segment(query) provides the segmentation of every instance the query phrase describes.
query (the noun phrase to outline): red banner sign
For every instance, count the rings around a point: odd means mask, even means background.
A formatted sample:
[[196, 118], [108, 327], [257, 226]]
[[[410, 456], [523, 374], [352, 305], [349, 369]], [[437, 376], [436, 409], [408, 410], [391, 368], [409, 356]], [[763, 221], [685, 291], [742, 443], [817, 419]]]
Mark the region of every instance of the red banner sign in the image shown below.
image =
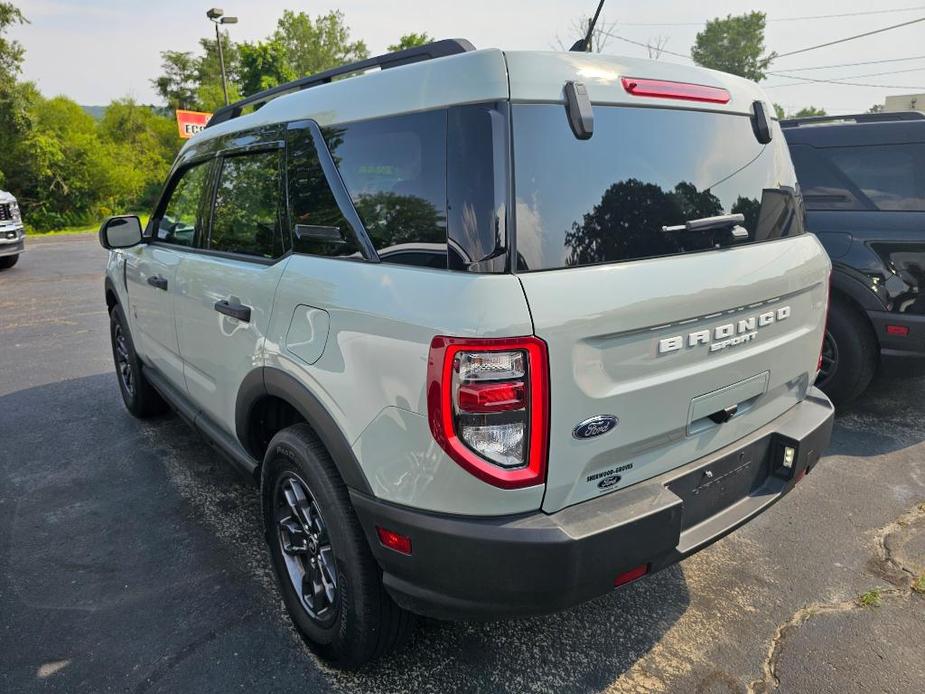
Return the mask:
[[190, 111], [184, 110], [177, 110], [176, 113], [177, 124], [180, 138], [184, 139], [188, 139], [203, 130], [211, 117], [212, 113]]

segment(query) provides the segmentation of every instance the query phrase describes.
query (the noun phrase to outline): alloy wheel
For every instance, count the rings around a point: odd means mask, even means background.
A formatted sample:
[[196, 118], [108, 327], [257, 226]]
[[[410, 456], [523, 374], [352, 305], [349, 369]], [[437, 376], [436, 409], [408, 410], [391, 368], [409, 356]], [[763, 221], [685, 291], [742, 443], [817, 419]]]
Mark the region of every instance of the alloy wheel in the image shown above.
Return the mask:
[[117, 323], [114, 330], [114, 340], [116, 356], [116, 365], [122, 385], [128, 394], [133, 397], [135, 393], [135, 383], [134, 379], [127, 340], [121, 325]]
[[307, 614], [321, 625], [328, 626], [336, 619], [338, 607], [337, 574], [334, 555], [328, 531], [317, 503], [308, 486], [301, 478], [292, 473], [287, 473], [278, 481], [275, 496], [275, 518], [280, 546], [290, 582]]
[[837, 369], [839, 361], [839, 352], [837, 344], [830, 332], [827, 329], [824, 336], [821, 354], [821, 366], [815, 384], [818, 387], [825, 387], [834, 375]]

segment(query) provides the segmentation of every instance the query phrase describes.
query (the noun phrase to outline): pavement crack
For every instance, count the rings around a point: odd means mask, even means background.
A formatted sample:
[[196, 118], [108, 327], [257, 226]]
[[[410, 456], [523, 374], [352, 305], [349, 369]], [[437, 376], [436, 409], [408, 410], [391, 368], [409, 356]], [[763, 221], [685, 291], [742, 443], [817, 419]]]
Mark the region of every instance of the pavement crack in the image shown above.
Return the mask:
[[[870, 567], [876, 575], [890, 582], [895, 587], [886, 589], [876, 589], [878, 606], [883, 599], [906, 598], [914, 594], [915, 570], [906, 565], [897, 552], [899, 535], [918, 524], [925, 523], [925, 503], [919, 503], [912, 509], [879, 530], [875, 536], [875, 546], [876, 556], [871, 560]], [[781, 685], [776, 670], [783, 645], [789, 637], [809, 620], [817, 616], [866, 609], [878, 609], [857, 598], [846, 600], [814, 603], [799, 609], [784, 623], [777, 628], [769, 644], [767, 655], [762, 666], [762, 677], [750, 683], [747, 688], [748, 694], [760, 694], [775, 690]]]
[[919, 524], [925, 525], [925, 503], [921, 503], [878, 531], [875, 537], [876, 556], [871, 560], [870, 567], [871, 571], [897, 587], [904, 588], [910, 588], [917, 577], [915, 568], [906, 565], [899, 553], [901, 548], [900, 535]]

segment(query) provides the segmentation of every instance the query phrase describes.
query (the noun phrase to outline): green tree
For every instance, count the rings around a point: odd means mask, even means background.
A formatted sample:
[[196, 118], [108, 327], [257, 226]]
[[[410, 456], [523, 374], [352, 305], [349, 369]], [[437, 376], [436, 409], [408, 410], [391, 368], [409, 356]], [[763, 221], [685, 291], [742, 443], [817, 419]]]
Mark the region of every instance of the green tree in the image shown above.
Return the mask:
[[7, 152], [9, 139], [26, 127], [25, 101], [17, 82], [24, 56], [24, 50], [19, 43], [4, 36], [12, 26], [28, 22], [19, 10], [12, 3], [0, 2], [0, 146]]
[[192, 52], [166, 50], [161, 52], [162, 66], [162, 75], [150, 81], [170, 110], [183, 109], [198, 109], [197, 95], [199, 76], [198, 62]]
[[362, 40], [351, 42], [349, 29], [344, 22], [343, 12], [331, 11], [324, 15], [319, 15], [314, 20], [304, 12], [296, 13], [286, 9], [279, 20], [272, 39], [280, 42], [286, 52], [287, 61], [297, 77], [313, 74], [351, 62], [368, 58], [368, 48]]
[[239, 63], [238, 70], [238, 85], [242, 94], [247, 96], [292, 80], [296, 78], [295, 73], [288, 61], [286, 50], [282, 43], [276, 39], [263, 42], [243, 43], [238, 46]]
[[780, 120], [785, 119], [785, 109], [780, 104], [774, 103], [773, 106], [776, 116]]
[[773, 52], [765, 56], [764, 38], [766, 15], [762, 12], [754, 11], [746, 14], [735, 16], [729, 15], [725, 18], [716, 18], [707, 22], [704, 30], [698, 33], [691, 51], [691, 55], [696, 63], [702, 66], [738, 75], [754, 81], [764, 80], [768, 66], [777, 55]]
[[790, 118], [803, 118], [821, 116], [826, 116], [827, 114], [823, 108], [818, 108], [814, 106], [807, 106], [809, 107], [804, 107], [795, 113], [789, 115]]
[[411, 33], [402, 35], [397, 43], [388, 46], [387, 49], [390, 53], [411, 48], [431, 43], [434, 39], [426, 33]]
[[867, 113], [872, 114], [880, 113], [884, 112], [885, 107], [881, 104], [874, 104], [868, 109]]

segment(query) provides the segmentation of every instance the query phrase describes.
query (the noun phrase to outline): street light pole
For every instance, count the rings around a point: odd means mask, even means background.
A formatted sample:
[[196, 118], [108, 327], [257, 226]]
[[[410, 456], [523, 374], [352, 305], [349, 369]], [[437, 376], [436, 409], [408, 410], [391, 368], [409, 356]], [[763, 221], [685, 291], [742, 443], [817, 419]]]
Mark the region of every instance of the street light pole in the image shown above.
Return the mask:
[[211, 8], [207, 13], [207, 17], [215, 24], [217, 48], [220, 62], [221, 77], [225, 106], [229, 105], [226, 75], [222, 43], [220, 32], [220, 25], [237, 23], [237, 17], [225, 17], [222, 8]]
[[225, 68], [222, 44], [219, 27], [220, 22], [216, 22], [215, 25], [217, 46], [220, 63], [222, 86], [224, 98], [224, 102], [226, 106], [229, 105], [228, 93], [227, 89]]

